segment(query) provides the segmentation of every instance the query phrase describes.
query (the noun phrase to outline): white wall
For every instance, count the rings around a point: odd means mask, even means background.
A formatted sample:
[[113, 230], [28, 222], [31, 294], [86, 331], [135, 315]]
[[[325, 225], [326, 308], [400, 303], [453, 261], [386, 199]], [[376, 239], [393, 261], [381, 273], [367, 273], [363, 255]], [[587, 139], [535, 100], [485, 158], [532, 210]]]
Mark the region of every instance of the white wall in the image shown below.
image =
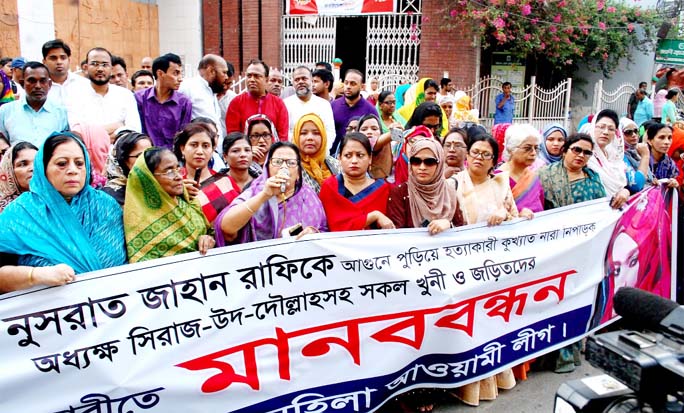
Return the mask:
[[21, 55], [28, 60], [42, 61], [42, 54], [41, 49], [43, 44], [47, 41], [55, 38], [55, 31], [53, 5], [53, 1], [37, 0], [17, 0], [18, 9], [19, 39]]
[[157, 0], [158, 7], [160, 50], [160, 54], [171, 53], [179, 54], [183, 62], [185, 76], [189, 77], [195, 75], [197, 65], [202, 56], [202, 29], [201, 0]]

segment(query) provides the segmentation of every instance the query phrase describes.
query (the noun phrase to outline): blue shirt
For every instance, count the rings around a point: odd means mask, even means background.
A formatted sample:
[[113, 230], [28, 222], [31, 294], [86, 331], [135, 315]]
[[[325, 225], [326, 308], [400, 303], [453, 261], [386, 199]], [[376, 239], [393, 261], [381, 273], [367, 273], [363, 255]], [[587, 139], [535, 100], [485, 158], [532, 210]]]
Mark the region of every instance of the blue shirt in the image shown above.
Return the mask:
[[47, 99], [43, 105], [37, 112], [32, 108], [28, 104], [24, 95], [19, 100], [5, 104], [0, 107], [0, 132], [9, 138], [12, 145], [22, 141], [27, 141], [33, 144], [37, 147], [41, 147], [42, 144], [51, 133], [69, 130], [67, 112], [65, 108], [55, 103], [51, 99]]
[[646, 96], [638, 103], [637, 108], [634, 114], [634, 122], [639, 126], [645, 122], [653, 118], [654, 109], [652, 101]]
[[512, 93], [504, 104], [502, 108], [499, 108], [499, 104], [504, 98], [504, 94], [500, 93], [495, 100], [495, 105], [494, 124], [507, 123], [512, 123], [513, 120], [514, 108], [515, 105]]

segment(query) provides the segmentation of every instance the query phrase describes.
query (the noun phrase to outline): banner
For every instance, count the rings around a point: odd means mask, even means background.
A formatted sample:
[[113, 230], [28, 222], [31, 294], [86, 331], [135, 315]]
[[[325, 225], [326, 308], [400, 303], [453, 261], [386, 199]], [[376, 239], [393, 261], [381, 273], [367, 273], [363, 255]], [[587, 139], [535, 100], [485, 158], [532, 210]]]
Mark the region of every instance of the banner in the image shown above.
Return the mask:
[[[21, 291], [0, 297], [0, 411], [79, 413], [96, 412], [182, 412], [193, 411], [230, 413], [371, 412], [395, 395], [420, 386], [450, 388], [478, 380], [577, 340], [599, 323], [613, 317], [608, 302], [616, 286], [637, 285], [666, 295], [671, 293], [669, 262], [659, 271], [650, 265], [670, 258], [669, 210], [659, 188], [641, 193], [624, 212], [610, 209], [606, 198], [542, 213], [530, 221], [518, 220], [495, 227], [467, 226], [431, 236], [423, 229], [316, 234], [301, 240], [284, 239], [220, 248], [203, 257], [193, 253], [90, 273], [65, 286]], [[640, 250], [655, 242], [655, 249]], [[663, 221], [649, 221], [658, 215]]]
[[395, 0], [288, 0], [286, 14], [291, 15], [335, 15], [344, 16], [368, 14], [393, 13], [395, 10]]

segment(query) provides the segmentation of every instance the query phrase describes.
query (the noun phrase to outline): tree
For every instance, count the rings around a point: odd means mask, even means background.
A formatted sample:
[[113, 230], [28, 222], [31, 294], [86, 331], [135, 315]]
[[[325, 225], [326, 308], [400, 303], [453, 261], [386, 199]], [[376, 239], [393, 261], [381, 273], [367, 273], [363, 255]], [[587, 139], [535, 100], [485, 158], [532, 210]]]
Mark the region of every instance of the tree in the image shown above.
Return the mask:
[[443, 27], [448, 28], [468, 24], [481, 36], [484, 47], [498, 47], [523, 58], [531, 57], [540, 60], [546, 60], [557, 69], [571, 76], [579, 63], [584, 63], [593, 71], [602, 71], [605, 77], [614, 72], [623, 57], [631, 61], [632, 48], [646, 52], [653, 50], [656, 27], [661, 22], [654, 11], [610, 0], [444, 0]]

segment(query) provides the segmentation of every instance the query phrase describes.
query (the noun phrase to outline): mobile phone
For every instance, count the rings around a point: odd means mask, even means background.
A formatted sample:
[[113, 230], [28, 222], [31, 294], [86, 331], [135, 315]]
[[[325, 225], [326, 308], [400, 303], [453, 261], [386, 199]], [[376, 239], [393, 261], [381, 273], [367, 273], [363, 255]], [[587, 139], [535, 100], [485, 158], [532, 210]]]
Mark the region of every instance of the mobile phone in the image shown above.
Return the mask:
[[390, 136], [392, 141], [397, 142], [401, 142], [403, 138], [403, 131], [399, 128], [392, 128], [390, 131]]
[[426, 219], [422, 221], [421, 226], [422, 227], [427, 227], [430, 223], [430, 221]]
[[289, 232], [290, 236], [296, 236], [300, 234], [303, 230], [303, 227], [301, 223], [299, 223], [289, 229]]
[[197, 169], [195, 172], [194, 177], [194, 181], [198, 184], [199, 184], [199, 180], [201, 175], [202, 170], [201, 169]]

